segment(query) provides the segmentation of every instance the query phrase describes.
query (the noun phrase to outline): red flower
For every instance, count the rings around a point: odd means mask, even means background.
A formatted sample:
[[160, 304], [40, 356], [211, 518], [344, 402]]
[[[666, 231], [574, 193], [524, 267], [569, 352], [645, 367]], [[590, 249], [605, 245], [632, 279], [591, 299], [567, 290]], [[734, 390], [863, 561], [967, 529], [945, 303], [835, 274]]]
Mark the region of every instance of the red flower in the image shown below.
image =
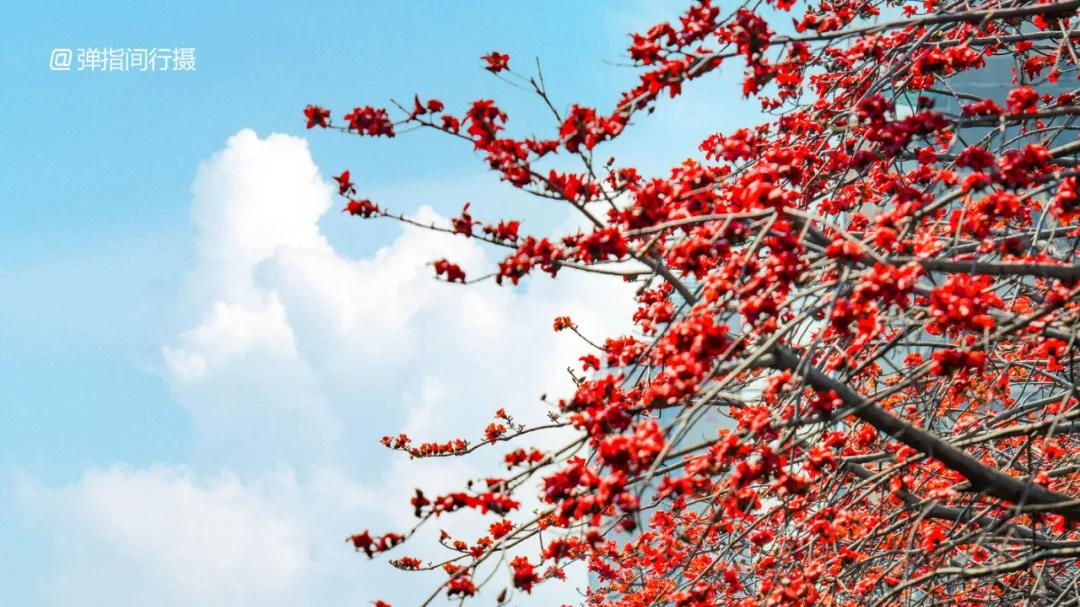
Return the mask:
[[560, 136], [567, 150], [576, 153], [582, 145], [588, 150], [592, 150], [600, 142], [617, 136], [621, 133], [625, 123], [623, 119], [618, 117], [607, 118], [598, 114], [595, 109], [576, 105], [572, 105], [569, 114], [560, 127]]
[[451, 220], [452, 229], [454, 233], [462, 234], [468, 237], [472, 237], [473, 233], [473, 226], [481, 222], [474, 221], [468, 211], [471, 203], [466, 203], [463, 208], [460, 216]]
[[529, 236], [518, 248], [516, 252], [500, 262], [496, 282], [501, 285], [503, 278], [510, 278], [511, 282], [516, 285], [522, 277], [528, 273], [534, 265], [538, 265], [553, 276], [557, 274], [559, 267], [557, 263], [562, 258], [562, 251], [546, 239], [537, 240]]
[[954, 334], [960, 330], [969, 330], [979, 332], [995, 327], [995, 321], [988, 313], [991, 308], [1001, 308], [1004, 304], [1001, 298], [990, 290], [994, 280], [989, 276], [972, 277], [966, 274], [953, 274], [942, 285], [931, 292], [930, 299], [931, 322], [926, 326], [927, 331], [934, 334], [944, 331]]
[[985, 366], [986, 356], [985, 352], [976, 351], [972, 352], [952, 349], [935, 352], [932, 356], [934, 363], [932, 370], [936, 375], [948, 375], [957, 371], [980, 370]]
[[471, 578], [468, 574], [460, 574], [449, 581], [448, 586], [448, 596], [460, 595], [464, 597], [472, 596], [476, 593], [477, 589]]
[[445, 259], [434, 262], [435, 271], [437, 276], [441, 276], [445, 274], [447, 282], [459, 282], [464, 283], [466, 280], [465, 272], [456, 264], [451, 263]]
[[590, 355], [581, 356], [579, 359], [582, 363], [582, 369], [587, 372], [590, 368], [596, 370], [600, 370], [600, 361], [598, 357], [590, 354]]
[[961, 105], [963, 115], [968, 117], [973, 116], [996, 116], [1004, 113], [1001, 107], [991, 99], [984, 99], [977, 102]]
[[484, 432], [486, 441], [493, 443], [506, 433], [506, 428], [503, 424], [492, 423], [487, 426]]
[[958, 167], [969, 168], [975, 171], [982, 171], [995, 165], [995, 158], [993, 154], [984, 148], [977, 146], [969, 146], [962, 151], [957, 157], [955, 162]]
[[350, 171], [345, 170], [338, 176], [333, 178], [337, 181], [339, 188], [339, 194], [343, 196], [350, 193], [355, 193], [355, 189], [354, 185], [350, 180]]
[[518, 556], [511, 561], [510, 565], [513, 570], [513, 584], [515, 588], [524, 590], [528, 593], [531, 593], [533, 585], [540, 582], [540, 578], [535, 572], [534, 566], [530, 564], [527, 558], [522, 556]]
[[509, 534], [514, 529], [514, 524], [510, 521], [502, 518], [501, 520], [491, 524], [489, 527], [489, 533], [493, 539], [498, 540]]
[[360, 200], [350, 200], [341, 212], [346, 212], [352, 215], [360, 216], [365, 218], [369, 218], [379, 213], [380, 209], [378, 205], [366, 199]]
[[394, 128], [385, 109], [377, 109], [370, 106], [356, 108], [344, 117], [349, 124], [348, 131], [356, 130], [360, 135], [394, 137]]
[[1077, 182], [1075, 176], [1069, 176], [1062, 180], [1058, 187], [1054, 200], [1055, 211], [1064, 223], [1069, 224], [1076, 217], [1080, 214], [1080, 195], [1078, 195]]
[[395, 533], [387, 533], [381, 536], [377, 539], [372, 538], [367, 530], [365, 532], [351, 536], [346, 540], [352, 543], [357, 551], [363, 551], [369, 558], [373, 557], [376, 553], [387, 551], [404, 541], [404, 537]]
[[453, 116], [448, 115], [444, 115], [441, 117], [442, 125], [442, 129], [455, 134], [459, 132], [460, 128], [460, 123], [458, 119]]
[[1007, 98], [1007, 106], [1010, 112], [1014, 114], [1020, 114], [1034, 112], [1037, 108], [1037, 103], [1039, 99], [1039, 94], [1027, 85], [1011, 90]]
[[352, 535], [349, 539], [353, 544], [356, 550], [364, 550], [370, 557], [372, 553], [371, 548], [374, 543], [373, 539], [370, 536], [369, 531], [366, 530], [361, 533]]
[[493, 73], [497, 73], [509, 69], [508, 63], [509, 55], [503, 54], [494, 51], [491, 53], [481, 57], [488, 65], [484, 68]]
[[304, 114], [307, 119], [307, 128], [310, 129], [315, 126], [319, 126], [324, 128], [329, 127], [330, 111], [317, 105], [307, 105], [304, 110]]
[[544, 453], [536, 449], [532, 449], [528, 451], [520, 448], [509, 453], [504, 457], [504, 461], [507, 465], [509, 470], [516, 466], [525, 463], [534, 464], [543, 460], [545, 456]]
[[574, 253], [575, 258], [587, 263], [598, 261], [605, 261], [612, 258], [619, 259], [627, 256], [629, 251], [628, 246], [622, 231], [612, 227], [598, 229], [589, 234], [584, 236], [577, 240], [577, 248]]
[[506, 121], [507, 115], [503, 112], [490, 100], [477, 100], [471, 105], [466, 115], [469, 125], [467, 131], [473, 139], [477, 149], [487, 149], [495, 142], [497, 133], [503, 129], [503, 125]]
[[518, 238], [518, 230], [520, 226], [520, 221], [512, 220], [514, 221], [500, 221], [498, 225], [494, 226], [488, 225], [484, 226], [483, 232], [496, 240], [512, 242], [516, 242]]

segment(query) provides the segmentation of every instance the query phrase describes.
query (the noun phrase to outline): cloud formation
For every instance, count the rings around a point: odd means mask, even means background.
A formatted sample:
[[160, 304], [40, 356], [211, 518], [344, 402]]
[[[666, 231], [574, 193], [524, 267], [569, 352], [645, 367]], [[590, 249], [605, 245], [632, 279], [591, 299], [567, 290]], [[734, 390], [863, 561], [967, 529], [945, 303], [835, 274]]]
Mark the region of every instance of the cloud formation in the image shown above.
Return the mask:
[[[535, 278], [524, 290], [481, 284], [465, 288], [433, 281], [429, 261], [447, 256], [475, 274], [487, 271], [497, 259], [474, 242], [406, 227], [391, 245], [358, 260], [337, 252], [319, 228], [319, 219], [332, 210], [333, 192], [312, 160], [304, 140], [280, 134], [262, 138], [247, 129], [230, 138], [224, 149], [200, 166], [193, 188], [192, 218], [198, 232], [190, 285], [181, 295], [201, 320], [162, 348], [170, 391], [194, 421], [195, 452], [190, 462], [142, 470], [119, 467], [89, 472], [75, 484], [55, 488], [24, 481], [20, 495], [42, 528], [55, 533], [62, 566], [45, 584], [57, 598], [80, 586], [92, 588], [90, 605], [221, 605], [352, 604], [378, 597], [405, 604], [438, 579], [419, 585], [411, 577], [388, 575], [385, 563], [368, 564], [345, 548], [343, 536], [366, 527], [400, 530], [413, 522], [405, 500], [416, 485], [437, 490], [486, 471], [475, 458], [412, 463], [375, 445], [379, 436], [404, 430], [419, 439], [475, 438], [499, 406], [530, 422], [543, 419], [540, 393], [561, 394], [570, 388], [565, 371], [586, 348], [571, 335], [551, 333], [552, 317], [569, 313], [589, 334], [617, 334], [631, 310], [631, 290], [617, 281]], [[567, 602], [573, 586], [553, 586], [517, 603]], [[443, 222], [429, 207], [416, 212], [423, 221]], [[473, 519], [460, 528], [475, 531], [480, 523]]]

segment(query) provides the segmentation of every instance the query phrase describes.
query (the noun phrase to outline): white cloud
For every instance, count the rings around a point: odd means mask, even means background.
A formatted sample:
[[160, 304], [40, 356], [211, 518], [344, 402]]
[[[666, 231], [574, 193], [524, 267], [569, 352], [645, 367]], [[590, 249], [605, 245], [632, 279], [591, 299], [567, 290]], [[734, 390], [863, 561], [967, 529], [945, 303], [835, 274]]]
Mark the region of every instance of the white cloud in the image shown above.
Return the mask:
[[155, 597], [154, 605], [209, 605], [256, 604], [271, 599], [305, 576], [312, 565], [300, 526], [231, 475], [218, 475], [202, 482], [183, 470], [160, 468], [138, 471], [115, 469], [91, 472], [74, 486], [51, 490], [24, 482], [20, 494], [37, 519], [45, 519], [61, 539], [60, 548], [65, 569], [52, 580], [51, 597], [61, 603], [78, 596], [82, 605], [117, 605]]
[[[569, 313], [593, 336], [609, 335], [624, 327], [632, 306], [631, 290], [617, 281], [566, 275], [553, 282], [538, 275], [524, 291], [487, 283], [466, 287], [435, 282], [429, 262], [445, 255], [474, 275], [488, 271], [498, 258], [475, 242], [406, 227], [393, 243], [368, 257], [353, 259], [336, 250], [319, 229], [319, 220], [331, 207], [331, 190], [313, 163], [303, 139], [242, 131], [200, 168], [195, 183], [192, 216], [198, 230], [197, 259], [186, 296], [202, 320], [162, 348], [172, 394], [193, 417], [196, 452], [185, 467], [90, 472], [77, 483], [54, 489], [28, 484], [22, 498], [44, 529], [54, 529], [64, 558], [46, 585], [55, 597], [68, 597], [79, 585], [93, 582], [99, 604], [336, 605], [381, 597], [404, 605], [436, 582], [418, 584], [348, 552], [343, 536], [364, 528], [400, 530], [413, 523], [406, 498], [417, 485], [435, 491], [492, 470], [483, 457], [414, 462], [376, 446], [378, 436], [405, 430], [421, 441], [478, 436], [496, 409], [503, 406], [523, 420], [541, 421], [546, 410], [536, 398], [542, 393], [562, 394], [571, 388], [565, 371], [586, 348], [571, 335], [551, 332], [551, 319]], [[518, 603], [565, 602], [573, 586], [555, 586]], [[482, 523], [475, 518], [439, 524], [464, 533], [478, 533]], [[429, 208], [417, 211], [424, 221], [443, 221]]]
[[310, 155], [305, 140], [275, 133], [262, 141], [252, 130], [242, 130], [227, 141], [226, 147], [200, 166], [192, 188], [193, 198], [191, 217], [198, 231], [199, 275], [211, 293], [232, 298], [245, 295], [252, 285], [252, 269], [284, 246], [328, 251], [329, 245], [318, 229], [316, 220], [330, 208], [332, 189], [322, 178]]

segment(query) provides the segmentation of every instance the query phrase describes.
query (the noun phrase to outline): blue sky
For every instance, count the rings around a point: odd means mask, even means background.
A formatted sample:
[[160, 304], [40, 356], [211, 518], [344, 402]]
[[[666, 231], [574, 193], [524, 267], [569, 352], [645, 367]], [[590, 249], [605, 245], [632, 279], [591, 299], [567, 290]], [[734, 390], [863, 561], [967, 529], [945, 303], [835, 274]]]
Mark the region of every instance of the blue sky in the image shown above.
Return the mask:
[[[563, 211], [509, 194], [461, 144], [420, 134], [379, 142], [305, 130], [300, 110], [312, 101], [339, 110], [413, 95], [440, 97], [453, 112], [473, 98], [496, 97], [523, 134], [550, 127], [537, 101], [480, 70], [479, 55], [498, 49], [520, 68], [540, 57], [554, 98], [608, 107], [636, 75], [620, 65], [626, 33], [675, 16], [676, 4], [555, 2], [535, 5], [496, 2], [324, 3], [246, 2], [37, 2], [12, 5], [0, 28], [0, 365], [0, 606], [51, 604], [207, 604], [207, 595], [257, 599], [268, 588], [241, 565], [246, 535], [233, 537], [235, 559], [197, 552], [168, 553], [194, 536], [171, 537], [160, 527], [205, 530], [204, 520], [172, 521], [200, 511], [214, 524], [230, 521], [271, 543], [285, 584], [266, 596], [331, 604], [325, 586], [346, 588], [359, 597], [412, 596], [399, 585], [382, 586], [376, 570], [336, 544], [323, 546], [324, 532], [312, 519], [340, 520], [335, 541], [364, 524], [362, 517], [393, 524], [395, 515], [373, 511], [383, 496], [398, 491], [398, 461], [370, 447], [376, 436], [406, 427], [442, 430], [442, 413], [456, 406], [454, 380], [513, 374], [498, 362], [525, 346], [521, 373], [536, 361], [551, 367], [523, 384], [534, 391], [566, 389], [559, 373], [578, 345], [551, 341], [550, 316], [578, 305], [600, 328], [619, 323], [599, 309], [626, 305], [619, 288], [545, 285], [494, 295], [495, 307], [413, 275], [425, 260], [406, 252], [429, 244], [388, 224], [365, 225], [328, 209], [324, 190], [328, 177], [349, 167], [363, 192], [402, 210], [451, 215], [468, 199], [485, 216], [530, 216], [534, 230], [567, 227]], [[749, 123], [753, 113], [735, 101], [739, 74], [722, 70], [690, 93], [676, 111], [662, 108], [611, 151], [650, 170], [662, 171], [692, 152], [704, 134]], [[198, 67], [194, 73], [64, 73], [47, 69], [53, 47], [195, 47]], [[235, 211], [303, 227], [271, 236], [207, 229]], [[196, 574], [228, 585], [228, 592], [192, 596], [183, 581]], [[314, 397], [294, 418], [293, 403], [265, 404], [290, 391]], [[128, 528], [124, 513], [158, 513], [160, 525]], [[506, 386], [482, 406], [501, 407], [521, 386]], [[448, 243], [462, 258], [490, 264], [482, 252]], [[252, 193], [247, 175], [264, 176], [272, 190]], [[326, 491], [318, 508], [296, 496]], [[322, 176], [289, 172], [309, 162]], [[189, 498], [194, 506], [170, 512], [169, 504]], [[306, 198], [302, 203], [276, 194], [274, 187]], [[373, 258], [399, 271], [380, 275]], [[87, 579], [101, 584], [73, 594]], [[147, 534], [163, 548], [143, 546]], [[224, 283], [239, 275], [244, 288]]]

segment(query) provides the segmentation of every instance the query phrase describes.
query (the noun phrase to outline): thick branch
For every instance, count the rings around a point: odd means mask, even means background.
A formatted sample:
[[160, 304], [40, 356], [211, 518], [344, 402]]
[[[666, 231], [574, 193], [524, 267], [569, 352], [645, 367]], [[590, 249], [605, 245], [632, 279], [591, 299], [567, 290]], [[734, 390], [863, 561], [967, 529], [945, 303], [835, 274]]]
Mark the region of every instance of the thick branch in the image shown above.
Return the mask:
[[936, 436], [892, 415], [879, 406], [869, 402], [848, 386], [828, 376], [811, 364], [803, 364], [799, 356], [786, 347], [778, 346], [773, 349], [772, 366], [780, 370], [789, 370], [802, 376], [808, 385], [819, 391], [833, 390], [849, 408], [853, 409], [853, 415], [883, 433], [941, 463], [964, 477], [974, 490], [1015, 504], [1032, 504], [1049, 506], [1048, 511], [1060, 514], [1072, 521], [1080, 521], [1080, 504], [1074, 498], [1051, 491], [1039, 485], [1009, 476], [982, 463], [967, 453]]

